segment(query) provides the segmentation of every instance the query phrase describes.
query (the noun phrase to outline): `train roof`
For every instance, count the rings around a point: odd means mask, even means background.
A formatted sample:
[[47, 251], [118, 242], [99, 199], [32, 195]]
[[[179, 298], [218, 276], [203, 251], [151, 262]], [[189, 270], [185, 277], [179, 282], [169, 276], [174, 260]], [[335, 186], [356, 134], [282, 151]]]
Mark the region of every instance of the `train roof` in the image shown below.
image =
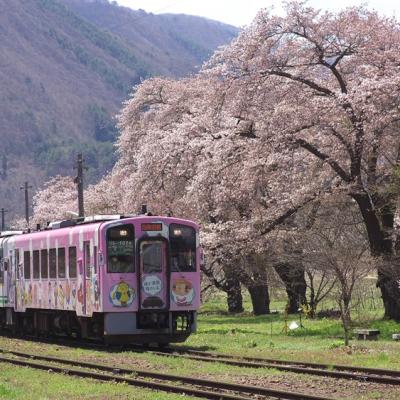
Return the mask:
[[75, 228], [93, 225], [98, 226], [103, 223], [112, 223], [121, 220], [135, 218], [135, 219], [144, 218], [151, 218], [152, 220], [160, 218], [167, 219], [172, 222], [179, 223], [185, 222], [195, 226], [198, 230], [198, 224], [193, 221], [175, 217], [146, 214], [131, 214], [129, 215], [96, 215], [80, 218], [66, 220], [54, 221], [50, 223], [43, 229], [23, 231], [10, 231], [4, 232], [4, 236], [0, 235], [0, 237], [8, 237], [17, 235], [21, 235], [25, 237], [25, 235], [31, 234], [55, 232], [64, 228]]
[[13, 231], [9, 230], [11, 231], [0, 231], [0, 238], [11, 237], [9, 236], [19, 235], [24, 233], [24, 231]]
[[57, 229], [92, 223], [100, 222], [113, 221], [122, 219], [129, 218], [136, 216], [137, 215], [95, 215], [93, 216], [83, 217], [74, 219], [57, 221], [52, 222], [48, 224], [47, 229]]

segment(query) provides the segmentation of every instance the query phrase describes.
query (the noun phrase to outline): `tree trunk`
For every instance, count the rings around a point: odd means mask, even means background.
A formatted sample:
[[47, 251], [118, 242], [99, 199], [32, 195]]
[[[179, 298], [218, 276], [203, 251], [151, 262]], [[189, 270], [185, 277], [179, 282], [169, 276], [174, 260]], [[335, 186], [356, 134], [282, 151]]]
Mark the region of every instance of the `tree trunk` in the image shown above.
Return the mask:
[[231, 277], [226, 279], [226, 282], [224, 286], [224, 290], [227, 294], [227, 299], [228, 311], [231, 313], [240, 313], [244, 311], [243, 304], [243, 300], [241, 290], [241, 286], [239, 280]]
[[297, 313], [300, 306], [306, 303], [306, 289], [305, 272], [303, 266], [295, 266], [287, 264], [281, 264], [274, 267], [282, 281], [284, 282], [288, 298], [288, 313]]
[[378, 279], [377, 286], [380, 288], [385, 311], [385, 318], [393, 319], [399, 322], [400, 320], [400, 281], [398, 275], [396, 280], [395, 274], [391, 273], [390, 272], [387, 267], [383, 266], [378, 268]]
[[350, 333], [351, 327], [351, 320], [350, 307], [351, 295], [344, 295], [339, 301], [339, 306], [341, 310], [341, 314], [342, 324], [344, 332], [344, 336], [345, 346], [349, 346]]
[[380, 288], [385, 311], [385, 317], [400, 321], [400, 286], [399, 282], [400, 276], [400, 271], [399, 266], [394, 264], [394, 248], [390, 233], [393, 228], [393, 212], [391, 206], [381, 207], [382, 212], [381, 219], [377, 214], [376, 208], [371, 204], [371, 200], [367, 194], [359, 193], [351, 195], [358, 205], [364, 221], [368, 236], [372, 256], [384, 258], [384, 264], [378, 265], [378, 279], [377, 286]]
[[314, 279], [310, 278], [310, 285], [309, 308], [310, 306], [309, 313], [309, 317], [313, 319], [315, 318], [316, 313], [316, 309], [317, 305], [315, 299], [315, 290], [313, 280]]
[[270, 304], [269, 294], [267, 285], [256, 285], [248, 287], [251, 298], [253, 309], [253, 314], [258, 315], [269, 314], [270, 312], [269, 304]]
[[228, 311], [232, 313], [240, 313], [244, 311], [243, 304], [243, 300], [241, 290], [241, 285], [239, 279], [233, 274], [232, 270], [228, 267], [223, 269], [224, 273], [224, 278], [218, 279], [214, 273], [211, 267], [205, 264], [201, 266], [201, 270], [209, 279], [215, 287], [227, 293], [227, 301]]

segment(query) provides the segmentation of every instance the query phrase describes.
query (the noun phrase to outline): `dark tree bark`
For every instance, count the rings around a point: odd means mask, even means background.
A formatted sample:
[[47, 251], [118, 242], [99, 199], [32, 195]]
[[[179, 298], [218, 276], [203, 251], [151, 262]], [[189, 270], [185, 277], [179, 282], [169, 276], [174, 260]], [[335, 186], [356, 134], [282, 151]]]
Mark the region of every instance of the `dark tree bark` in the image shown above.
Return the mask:
[[205, 265], [201, 267], [203, 273], [207, 276], [213, 285], [218, 289], [224, 291], [227, 295], [227, 301], [228, 311], [232, 313], [240, 313], [244, 311], [243, 304], [243, 299], [241, 289], [241, 284], [237, 276], [233, 275], [228, 268], [223, 269], [224, 273], [224, 276], [218, 279], [213, 272], [212, 268]]
[[[391, 234], [394, 224], [394, 207], [391, 206], [387, 199], [381, 201], [385, 204], [381, 207], [379, 216], [368, 194], [360, 193], [352, 194], [352, 196], [358, 205], [366, 227], [372, 255], [376, 257], [380, 257], [384, 261], [378, 264], [378, 279], [377, 286], [380, 288], [385, 311], [385, 317], [400, 321], [400, 287], [399, 283], [400, 275], [399, 268], [396, 264], [395, 259], [395, 251]], [[379, 203], [379, 199], [375, 199], [375, 203]]]
[[256, 315], [262, 315], [270, 313], [270, 301], [268, 289], [268, 285], [263, 285], [259, 285], [249, 286], [248, 290], [250, 294], [253, 308], [253, 313]]
[[270, 314], [270, 310], [269, 306], [270, 302], [268, 287], [268, 279], [265, 267], [262, 263], [253, 256], [248, 256], [244, 262], [244, 267], [242, 264], [242, 268], [238, 268], [238, 278], [241, 282], [248, 290], [251, 297], [253, 312], [256, 315]]
[[244, 311], [243, 304], [243, 300], [242, 296], [241, 287], [239, 280], [231, 277], [226, 280], [225, 286], [225, 290], [227, 294], [227, 299], [228, 311], [231, 313], [240, 313]]
[[280, 278], [284, 282], [288, 298], [288, 313], [297, 313], [300, 306], [306, 303], [306, 289], [305, 272], [303, 266], [299, 265], [295, 266], [291, 264], [279, 264], [274, 267]]

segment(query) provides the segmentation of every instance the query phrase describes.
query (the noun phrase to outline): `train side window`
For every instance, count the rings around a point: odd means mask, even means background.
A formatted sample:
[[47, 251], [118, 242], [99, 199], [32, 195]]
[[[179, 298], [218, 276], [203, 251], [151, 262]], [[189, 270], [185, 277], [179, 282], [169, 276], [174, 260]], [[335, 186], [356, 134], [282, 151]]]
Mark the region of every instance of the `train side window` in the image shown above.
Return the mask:
[[69, 278], [76, 278], [77, 276], [77, 252], [76, 247], [69, 247]]
[[29, 251], [25, 251], [24, 254], [24, 278], [26, 279], [30, 279], [31, 274], [30, 267], [30, 253]]
[[47, 279], [48, 277], [48, 253], [47, 249], [42, 249], [41, 252], [41, 278], [43, 279]]
[[58, 251], [58, 278], [65, 278], [65, 248], [59, 248]]
[[39, 263], [40, 265], [39, 258], [39, 250], [34, 250], [33, 253], [33, 277], [34, 279], [38, 279], [40, 278]]
[[90, 262], [91, 256], [90, 247], [90, 243], [89, 241], [85, 241], [84, 244], [84, 254], [85, 260], [86, 278], [90, 278]]
[[19, 257], [19, 249], [17, 249], [13, 252], [15, 253], [15, 261], [16, 277], [18, 279], [20, 279], [20, 274]]
[[56, 266], [56, 262], [57, 258], [56, 249], [55, 250], [54, 248], [49, 250], [49, 266], [50, 278], [56, 278], [57, 276]]
[[97, 250], [97, 246], [94, 246], [94, 250], [93, 251], [94, 253], [93, 258], [94, 256], [93, 263], [94, 266], [93, 273], [95, 276], [97, 273], [97, 261], [98, 261], [97, 259], [98, 255]]

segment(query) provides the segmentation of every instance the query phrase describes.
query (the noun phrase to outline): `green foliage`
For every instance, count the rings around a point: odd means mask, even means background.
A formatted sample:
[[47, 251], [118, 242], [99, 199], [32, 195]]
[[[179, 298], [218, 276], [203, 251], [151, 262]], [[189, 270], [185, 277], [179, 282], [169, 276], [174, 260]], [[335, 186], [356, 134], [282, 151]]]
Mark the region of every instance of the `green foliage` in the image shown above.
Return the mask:
[[[105, 31], [97, 29], [96, 27], [78, 16], [69, 10], [64, 5], [52, 0], [37, 0], [40, 6], [54, 13], [64, 20], [68, 21], [69, 24], [80, 31], [84, 37], [90, 41], [91, 43], [105, 51], [120, 62], [133, 70], [137, 71], [138, 75], [144, 77], [148, 76], [149, 67], [138, 61], [136, 57], [125, 45], [121, 39]], [[94, 66], [100, 60], [89, 60], [87, 55], [84, 50], [78, 46], [73, 46], [69, 43], [65, 43], [65, 37], [56, 38], [65, 49], [72, 49], [74, 53], [83, 64], [87, 63], [98, 72], [105, 69], [105, 65]]]
[[37, 164], [45, 171], [46, 175], [51, 176], [59, 174], [72, 176], [75, 173], [73, 169], [77, 153], [83, 152], [86, 165], [88, 168], [85, 172], [85, 183], [93, 182], [100, 179], [106, 172], [110, 171], [116, 160], [116, 155], [114, 145], [110, 142], [99, 142], [94, 139], [90, 139], [83, 142], [76, 142], [71, 139], [61, 139], [53, 138], [48, 142], [43, 142], [36, 152], [35, 157]]
[[96, 57], [74, 41], [71, 40], [54, 29], [49, 29], [49, 36], [55, 40], [56, 40], [62, 49], [73, 54], [80, 63], [86, 66], [99, 75], [108, 83], [117, 90], [125, 94], [129, 91], [131, 87], [126, 80], [126, 78], [106, 64], [106, 62]]
[[329, 349], [332, 350], [337, 349], [343, 347], [343, 341], [336, 341], [338, 342], [334, 342], [330, 344]]
[[113, 142], [116, 138], [118, 134], [118, 130], [115, 122], [110, 116], [107, 110], [103, 107], [96, 104], [92, 104], [88, 107], [90, 115], [93, 119], [94, 129], [94, 135], [96, 140], [102, 142]]
[[211, 55], [209, 50], [194, 42], [186, 38], [182, 35], [177, 34], [172, 32], [170, 32], [170, 34], [177, 42], [180, 45], [186, 50], [190, 53], [199, 58], [205, 59], [209, 57]]

